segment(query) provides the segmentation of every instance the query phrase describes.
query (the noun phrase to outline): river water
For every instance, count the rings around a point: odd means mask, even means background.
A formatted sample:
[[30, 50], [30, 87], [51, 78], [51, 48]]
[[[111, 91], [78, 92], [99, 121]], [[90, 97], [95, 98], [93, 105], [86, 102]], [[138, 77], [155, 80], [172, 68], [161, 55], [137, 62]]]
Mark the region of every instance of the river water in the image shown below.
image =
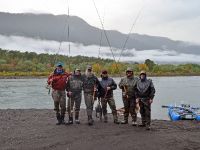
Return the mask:
[[[53, 109], [53, 102], [51, 97], [48, 93], [48, 91], [45, 87], [46, 83], [46, 79], [0, 79], [0, 109], [27, 109], [31, 108], [40, 109]], [[167, 110], [161, 107], [162, 105], [175, 104], [185, 103], [190, 104], [193, 106], [200, 106], [200, 77], [192, 76], [187, 77], [151, 77], [152, 80], [156, 89], [156, 94], [154, 99], [154, 103], [152, 105], [152, 119], [163, 119], [168, 120]], [[123, 106], [120, 88], [114, 91], [114, 97], [116, 101], [117, 109]], [[81, 108], [85, 108], [84, 99], [82, 100]], [[118, 84], [120, 79], [121, 78], [113, 78]]]

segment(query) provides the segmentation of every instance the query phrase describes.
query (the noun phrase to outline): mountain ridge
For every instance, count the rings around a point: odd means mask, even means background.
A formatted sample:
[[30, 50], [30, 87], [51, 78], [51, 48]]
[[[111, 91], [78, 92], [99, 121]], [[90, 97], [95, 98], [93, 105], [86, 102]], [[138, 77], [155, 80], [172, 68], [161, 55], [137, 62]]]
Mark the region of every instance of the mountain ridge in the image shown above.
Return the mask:
[[[21, 36], [45, 40], [64, 41], [68, 41], [76, 43], [81, 43], [86, 46], [91, 45], [100, 45], [100, 40], [101, 34], [102, 32], [102, 39], [101, 46], [109, 46], [104, 35], [102, 30], [96, 27], [90, 25], [84, 20], [77, 16], [71, 16], [68, 19], [68, 15], [39, 14], [27, 13], [8, 13], [0, 12], [0, 20], [2, 20], [0, 26], [0, 35], [10, 36], [14, 35], [17, 36]], [[149, 50], [156, 49], [164, 51], [166, 50], [171, 51], [175, 51], [179, 53], [196, 54], [200, 55], [200, 45], [194, 44], [181, 41], [177, 40], [171, 40], [170, 38], [157, 36], [152, 36], [144, 34], [132, 33], [126, 45], [127, 50], [128, 49], [145, 50]], [[121, 49], [128, 35], [115, 30], [106, 30], [107, 35], [112, 47], [117, 49]], [[67, 24], [69, 24], [69, 40], [67, 34]]]

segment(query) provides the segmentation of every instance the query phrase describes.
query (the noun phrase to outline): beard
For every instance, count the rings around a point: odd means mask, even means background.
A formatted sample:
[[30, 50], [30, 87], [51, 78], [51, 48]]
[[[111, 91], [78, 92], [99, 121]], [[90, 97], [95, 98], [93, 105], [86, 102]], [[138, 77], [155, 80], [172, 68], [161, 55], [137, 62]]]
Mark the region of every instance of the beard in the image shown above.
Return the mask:
[[85, 75], [88, 77], [92, 77], [93, 75], [94, 74], [90, 71], [86, 70]]

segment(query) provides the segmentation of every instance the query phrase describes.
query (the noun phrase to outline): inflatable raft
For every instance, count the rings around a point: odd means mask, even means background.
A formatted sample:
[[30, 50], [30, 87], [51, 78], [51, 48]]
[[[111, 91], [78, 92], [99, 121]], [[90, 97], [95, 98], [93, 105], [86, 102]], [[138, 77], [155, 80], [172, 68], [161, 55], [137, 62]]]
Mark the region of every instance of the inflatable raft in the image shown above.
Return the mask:
[[190, 105], [183, 104], [179, 106], [161, 106], [164, 108], [168, 108], [168, 114], [170, 118], [172, 121], [185, 120], [196, 120], [200, 121], [200, 108], [191, 107]]

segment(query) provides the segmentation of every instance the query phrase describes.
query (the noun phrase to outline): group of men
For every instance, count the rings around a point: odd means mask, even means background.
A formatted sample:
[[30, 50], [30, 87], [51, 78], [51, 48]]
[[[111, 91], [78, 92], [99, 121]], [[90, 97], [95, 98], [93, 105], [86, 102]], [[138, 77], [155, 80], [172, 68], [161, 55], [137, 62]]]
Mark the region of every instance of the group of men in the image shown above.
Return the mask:
[[[58, 121], [56, 125], [65, 124], [74, 124], [72, 123], [80, 124], [79, 116], [82, 94], [83, 90], [88, 120], [88, 125], [93, 125], [94, 121], [92, 116], [94, 103], [97, 98], [100, 99], [102, 110], [104, 122], [108, 122], [107, 109], [107, 103], [110, 107], [113, 115], [113, 122], [116, 124], [128, 124], [129, 113], [131, 114], [133, 126], [139, 126], [144, 127], [148, 130], [150, 129], [151, 117], [151, 104], [153, 101], [155, 90], [151, 79], [147, 79], [147, 75], [145, 71], [141, 71], [139, 78], [134, 77], [134, 73], [131, 68], [127, 68], [125, 77], [123, 77], [119, 83], [119, 88], [122, 89], [122, 97], [124, 105], [124, 119], [119, 123], [115, 101], [113, 95], [113, 90], [117, 89], [117, 84], [112, 78], [108, 76], [108, 71], [104, 69], [101, 73], [101, 79], [99, 80], [94, 74], [91, 66], [87, 66], [85, 74], [81, 74], [81, 70], [79, 68], [75, 69], [73, 73], [69, 74], [64, 71], [62, 63], [58, 63], [53, 73], [49, 77], [47, 83], [52, 89], [52, 97], [54, 101], [54, 109], [56, 112], [56, 116]], [[141, 115], [142, 123], [138, 125], [137, 122], [137, 114], [136, 112], [137, 106], [140, 106], [140, 111]], [[64, 121], [66, 109], [66, 97], [68, 97], [67, 110], [69, 119], [67, 123]]]

